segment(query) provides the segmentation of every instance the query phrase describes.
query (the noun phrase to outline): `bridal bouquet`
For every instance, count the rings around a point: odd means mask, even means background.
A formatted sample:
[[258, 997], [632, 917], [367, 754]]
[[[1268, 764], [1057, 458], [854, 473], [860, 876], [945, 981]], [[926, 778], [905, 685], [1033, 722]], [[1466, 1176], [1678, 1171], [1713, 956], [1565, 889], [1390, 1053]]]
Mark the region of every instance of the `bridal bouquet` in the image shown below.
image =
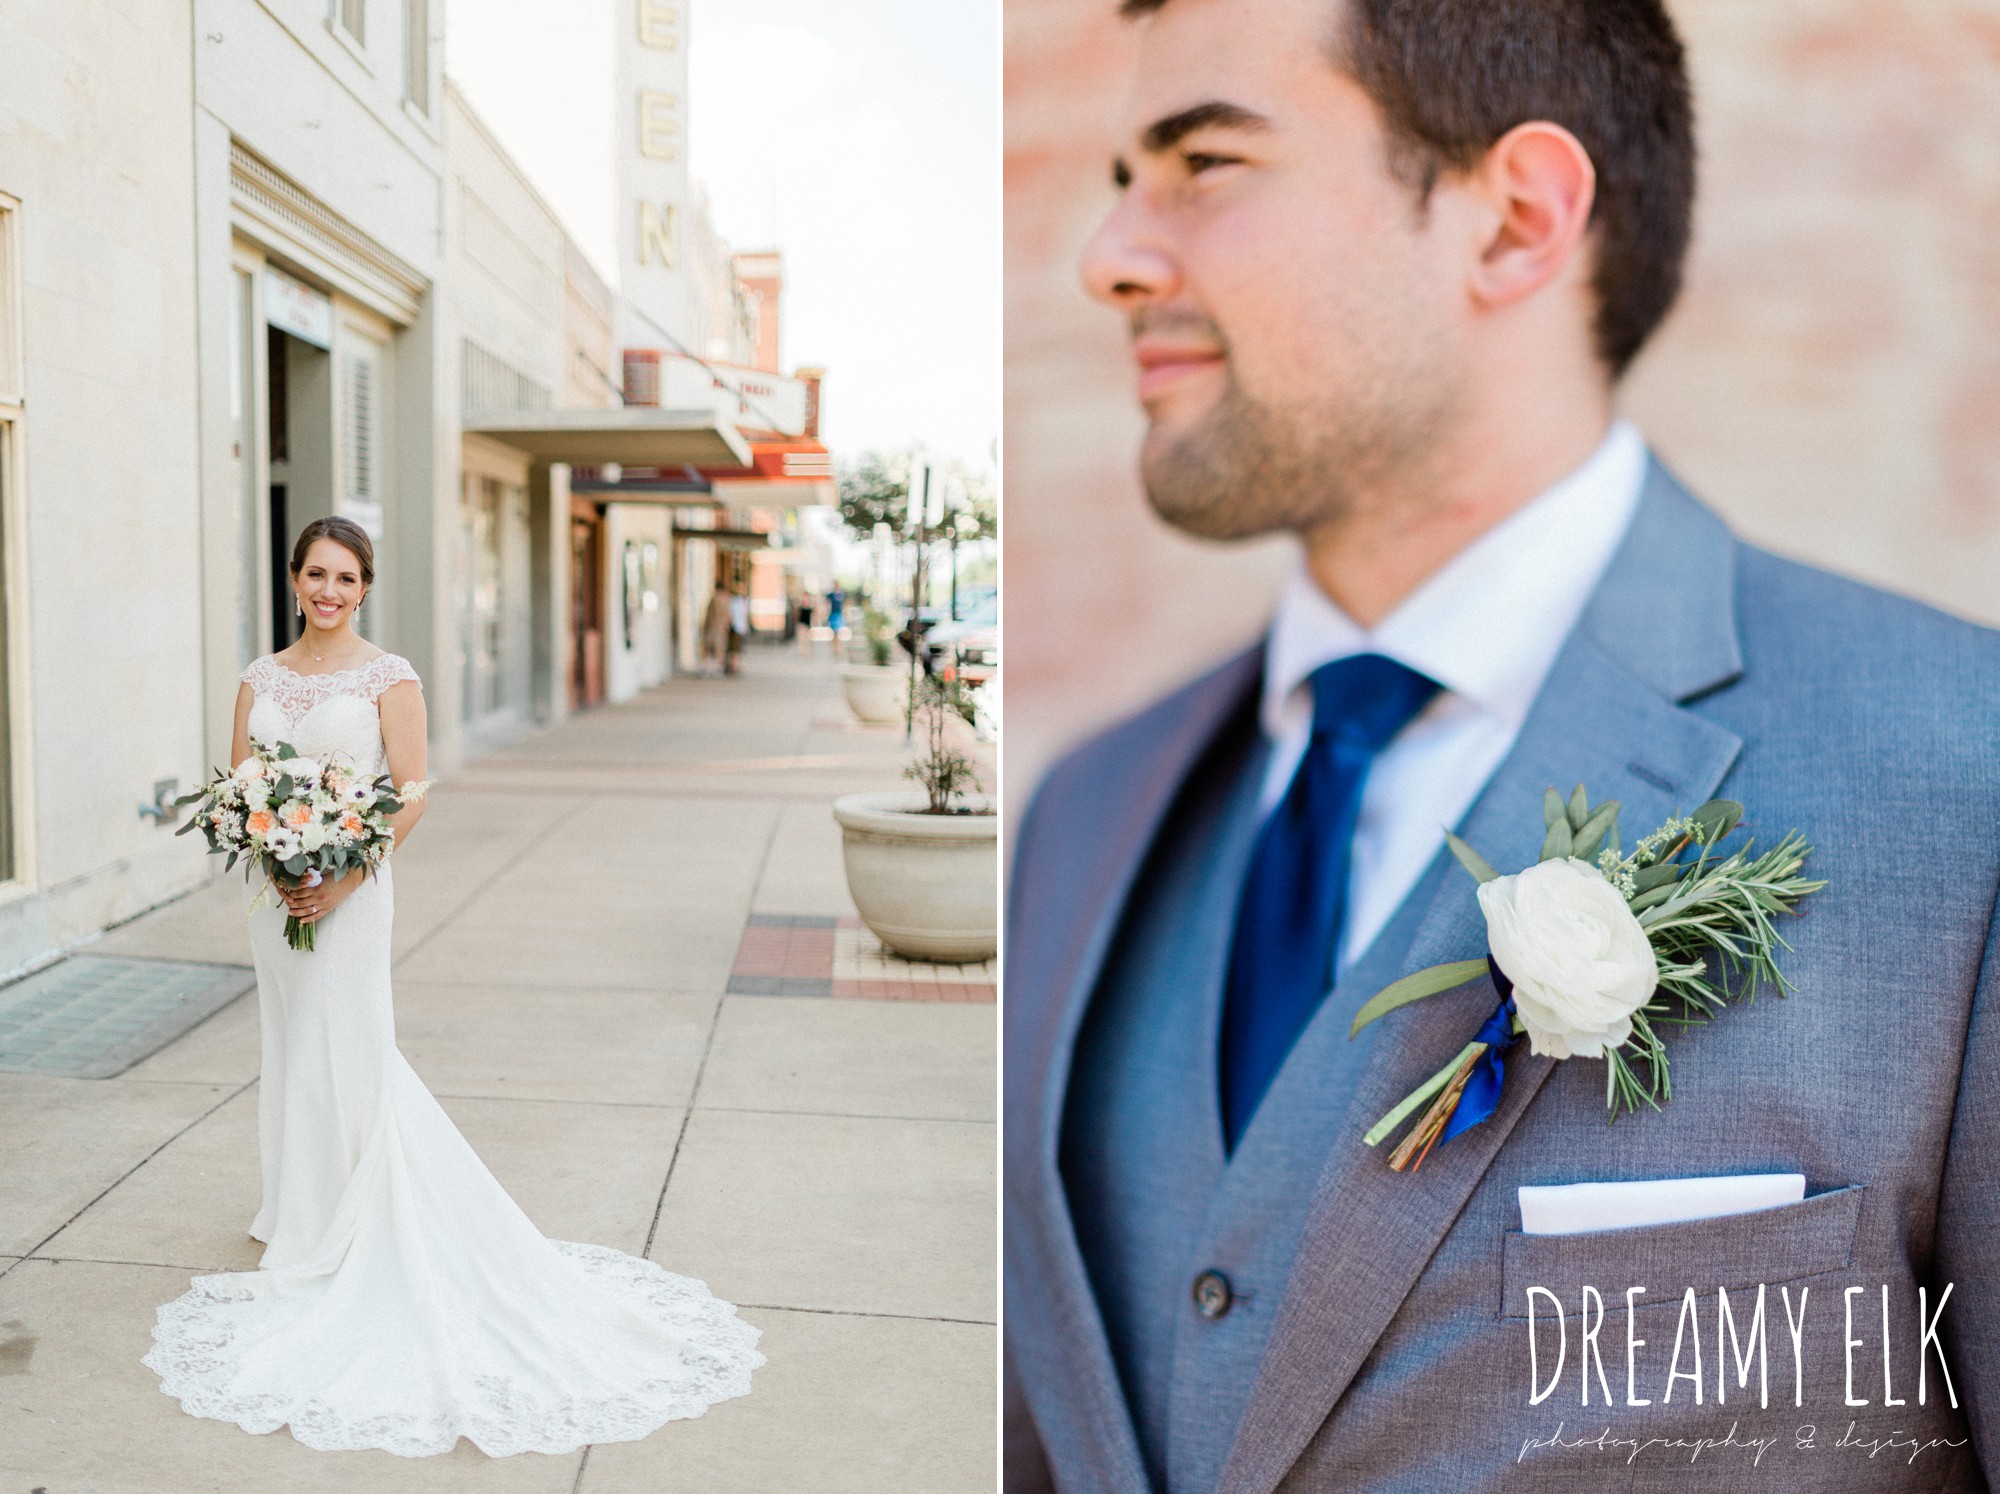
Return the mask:
[[1719, 848], [1738, 826], [1744, 809], [1734, 801], [1714, 800], [1644, 836], [1628, 855], [1619, 848], [1616, 800], [1592, 806], [1582, 785], [1567, 800], [1550, 788], [1543, 803], [1546, 834], [1537, 864], [1502, 877], [1470, 845], [1448, 833], [1449, 848], [1480, 885], [1478, 896], [1487, 927], [1488, 955], [1416, 972], [1378, 993], [1355, 1016], [1353, 1032], [1400, 1006], [1491, 974], [1501, 1005], [1453, 1060], [1378, 1122], [1363, 1139], [1376, 1146], [1428, 1101], [1428, 1108], [1389, 1159], [1394, 1170], [1420, 1164], [1434, 1143], [1446, 1142], [1492, 1115], [1499, 1101], [1505, 1050], [1522, 1035], [1539, 1056], [1604, 1060], [1608, 1114], [1662, 1104], [1673, 1096], [1664, 1031], [1707, 1021], [1766, 984], [1781, 995], [1790, 989], [1775, 960], [1784, 942], [1774, 922], [1825, 883], [1800, 874], [1811, 849], [1795, 831], [1757, 855], [1748, 841], [1728, 853]]
[[[207, 784], [176, 801], [176, 807], [200, 801], [195, 815], [177, 834], [201, 828], [212, 854], [227, 854], [226, 871], [244, 859], [247, 876], [261, 867], [269, 884], [284, 888], [313, 887], [364, 866], [371, 876], [393, 848], [394, 835], [388, 818], [424, 793], [430, 784], [411, 782], [397, 789], [388, 774], [366, 779], [338, 753], [318, 760], [300, 755], [290, 743], [253, 742], [253, 753], [232, 771], [218, 769]], [[313, 950], [316, 926], [288, 915], [284, 935], [293, 950]]]

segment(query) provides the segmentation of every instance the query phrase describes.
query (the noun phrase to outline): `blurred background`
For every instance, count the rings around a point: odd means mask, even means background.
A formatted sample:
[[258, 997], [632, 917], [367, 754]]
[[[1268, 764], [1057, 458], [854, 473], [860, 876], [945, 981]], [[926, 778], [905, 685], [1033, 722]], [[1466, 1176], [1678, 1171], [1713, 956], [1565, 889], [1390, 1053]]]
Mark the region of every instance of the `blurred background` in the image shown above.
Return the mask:
[[[1695, 238], [1683, 300], [1626, 382], [1622, 403], [1671, 466], [1751, 541], [1990, 623], [2000, 623], [2000, 48], [2000, 4], [1928, 0], [1669, 0], [1690, 52], [1703, 161]], [[1293, 548], [1288, 540], [1225, 548], [1180, 538], [1151, 516], [1134, 476], [1141, 430], [1122, 322], [1084, 297], [1075, 270], [1080, 247], [1111, 200], [1109, 119], [1122, 85], [1131, 39], [1111, 0], [1008, 0], [1005, 66], [1007, 647], [1016, 708], [1008, 724], [1007, 785], [1016, 808], [1063, 747], [1250, 640], [1261, 628]]]

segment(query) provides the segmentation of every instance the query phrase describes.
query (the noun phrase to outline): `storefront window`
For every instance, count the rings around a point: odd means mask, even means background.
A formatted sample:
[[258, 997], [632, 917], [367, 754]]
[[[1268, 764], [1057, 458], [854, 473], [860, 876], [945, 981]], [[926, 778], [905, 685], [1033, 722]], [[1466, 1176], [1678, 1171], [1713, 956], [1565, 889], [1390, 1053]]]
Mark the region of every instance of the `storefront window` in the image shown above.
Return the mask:
[[406, 0], [406, 98], [417, 111], [427, 116], [430, 112], [430, 64], [429, 7], [428, 0]]
[[366, 20], [367, 0], [336, 0], [336, 14], [339, 25], [356, 44], [366, 45]]

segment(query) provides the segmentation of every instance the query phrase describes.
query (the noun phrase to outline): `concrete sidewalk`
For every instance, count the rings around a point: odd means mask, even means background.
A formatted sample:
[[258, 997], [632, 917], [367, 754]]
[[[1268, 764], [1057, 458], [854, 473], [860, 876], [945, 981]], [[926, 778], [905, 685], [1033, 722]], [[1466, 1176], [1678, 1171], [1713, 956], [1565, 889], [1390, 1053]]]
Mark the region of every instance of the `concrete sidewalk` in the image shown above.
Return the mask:
[[[849, 721], [829, 662], [754, 648], [736, 679], [680, 679], [472, 762], [442, 785], [397, 865], [396, 989], [399, 1045], [503, 1184], [549, 1236], [615, 1245], [703, 1279], [765, 1332], [754, 1393], [630, 1444], [491, 1460], [464, 1443], [439, 1459], [326, 1453], [183, 1414], [142, 1364], [155, 1311], [198, 1272], [255, 1267], [257, 1014], [253, 992], [118, 1078], [96, 1081], [0, 1074], [0, 1494], [224, 1494], [521, 1491], [525, 1494], [944, 1494], [995, 1488], [996, 1032], [990, 973], [888, 963], [853, 922], [828, 803], [838, 793], [897, 785], [903, 734]], [[104, 936], [88, 953], [247, 964], [242, 881], [234, 875]]]

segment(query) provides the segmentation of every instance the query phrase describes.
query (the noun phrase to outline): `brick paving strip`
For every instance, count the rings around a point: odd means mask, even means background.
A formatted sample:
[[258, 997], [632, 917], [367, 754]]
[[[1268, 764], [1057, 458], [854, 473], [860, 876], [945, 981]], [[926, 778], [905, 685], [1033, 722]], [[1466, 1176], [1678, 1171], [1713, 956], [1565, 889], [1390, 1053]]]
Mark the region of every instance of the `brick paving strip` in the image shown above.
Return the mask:
[[728, 994], [877, 1000], [994, 1003], [997, 990], [992, 960], [958, 965], [910, 960], [884, 947], [856, 916], [750, 914], [737, 950], [727, 989]]

